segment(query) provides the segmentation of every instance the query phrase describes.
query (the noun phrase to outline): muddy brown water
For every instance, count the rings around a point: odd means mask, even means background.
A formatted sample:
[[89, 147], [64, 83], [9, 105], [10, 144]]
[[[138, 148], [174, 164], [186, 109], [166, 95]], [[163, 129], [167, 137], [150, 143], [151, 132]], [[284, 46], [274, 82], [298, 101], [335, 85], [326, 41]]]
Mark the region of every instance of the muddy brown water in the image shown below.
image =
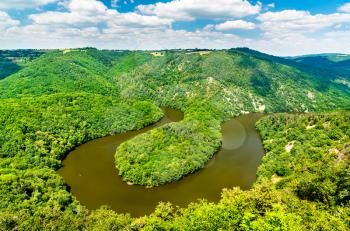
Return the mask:
[[165, 117], [157, 123], [140, 130], [109, 136], [91, 141], [78, 147], [70, 153], [63, 162], [63, 167], [58, 172], [69, 186], [72, 194], [85, 206], [90, 209], [96, 209], [103, 205], [107, 205], [117, 212], [122, 213], [129, 213], [134, 216], [141, 216], [151, 213], [159, 201], [168, 202], [178, 206], [183, 207], [202, 198], [215, 202], [219, 201], [222, 189], [238, 186], [244, 189], [249, 189], [256, 179], [257, 168], [261, 162], [264, 152], [259, 134], [255, 128], [255, 123], [263, 114], [253, 114], [243, 115], [232, 119], [222, 124], [223, 141], [221, 150], [210, 160], [204, 168], [176, 182], [153, 188], [126, 184], [118, 174], [114, 164], [114, 156], [117, 146], [135, 136], [170, 122], [176, 122], [183, 119], [183, 112], [171, 109], [164, 109]]

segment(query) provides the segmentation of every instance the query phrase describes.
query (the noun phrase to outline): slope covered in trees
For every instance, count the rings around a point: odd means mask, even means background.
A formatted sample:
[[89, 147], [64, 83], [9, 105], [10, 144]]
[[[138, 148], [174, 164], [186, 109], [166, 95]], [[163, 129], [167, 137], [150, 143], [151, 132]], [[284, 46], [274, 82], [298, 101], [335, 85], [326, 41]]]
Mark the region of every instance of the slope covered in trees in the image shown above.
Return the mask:
[[[91, 212], [87, 211], [64, 190], [63, 182], [58, 178], [48, 178], [48, 175], [56, 176], [54, 172], [35, 170], [22, 174], [17, 173], [12, 175], [8, 173], [2, 176], [2, 182], [15, 185], [12, 190], [17, 189], [17, 180], [21, 179], [21, 186], [26, 187], [35, 186], [30, 199], [25, 199], [26, 203], [12, 208], [2, 209], [0, 215], [3, 229], [36, 230], [66, 229], [73, 230], [249, 230], [345, 230], [350, 229], [349, 212], [349, 154], [348, 145], [350, 141], [349, 132], [349, 112], [330, 113], [292, 115], [284, 114], [270, 115], [262, 119], [257, 125], [261, 133], [267, 153], [262, 164], [259, 169], [257, 182], [251, 190], [243, 191], [238, 188], [223, 190], [222, 198], [218, 204], [202, 201], [194, 202], [186, 208], [177, 208], [168, 203], [160, 203], [153, 214], [139, 218], [133, 218], [128, 215], [118, 214], [105, 207]], [[55, 192], [55, 196], [43, 193], [44, 189]], [[291, 141], [295, 145], [290, 149], [285, 149]], [[323, 139], [318, 139], [310, 133], [316, 133]], [[50, 198], [50, 201], [37, 201], [42, 198]], [[26, 209], [30, 202], [33, 206], [30, 210]], [[23, 198], [19, 197], [18, 201], [22, 202]], [[28, 188], [23, 194], [29, 193]], [[305, 143], [305, 150], [301, 144]]]
[[344, 54], [320, 54], [318, 55], [310, 55], [294, 57], [291, 58], [293, 61], [313, 67], [323, 69], [324, 71], [328, 71], [333, 72], [341, 76], [345, 77], [350, 78], [350, 55]]
[[[289, 66], [253, 55], [249, 55], [239, 50], [225, 51], [190, 52], [186, 51], [174, 52], [170, 51], [164, 52], [162, 56], [158, 56], [138, 67], [134, 71], [123, 74], [116, 80], [120, 91], [120, 97], [125, 99], [134, 98], [140, 100], [151, 99], [158, 104], [178, 108], [185, 112], [185, 121], [151, 131], [124, 144], [116, 152], [116, 165], [124, 179], [133, 183], [151, 186], [162, 184], [177, 179], [200, 168], [215, 152], [219, 145], [220, 136], [213, 135], [221, 131], [219, 126], [213, 126], [214, 130], [209, 126], [203, 126], [197, 137], [205, 133], [208, 141], [200, 141], [192, 136], [194, 128], [187, 126], [186, 118], [190, 119], [192, 124], [200, 123], [207, 124], [219, 124], [230, 117], [243, 113], [259, 111], [273, 112], [286, 111], [316, 111], [333, 110], [339, 108], [350, 108], [350, 88], [334, 82], [332, 77], [320, 76], [321, 80], [311, 72], [305, 72], [293, 66]], [[168, 151], [168, 144], [170, 140], [174, 151]], [[201, 150], [205, 147], [205, 152], [198, 151], [195, 156], [193, 150]], [[204, 111], [201, 116], [194, 115], [199, 111]], [[186, 156], [187, 160], [196, 159], [187, 163], [182, 155]], [[180, 170], [168, 166], [178, 166]], [[172, 155], [175, 153], [181, 153], [181, 155]], [[157, 172], [156, 169], [165, 169]]]
[[[137, 138], [125, 144], [126, 150], [118, 152], [116, 163], [122, 175], [128, 180], [137, 179], [134, 183], [154, 182], [150, 185], [156, 185], [177, 179], [202, 167], [218, 148], [220, 144], [219, 128], [218, 124], [231, 117], [243, 113], [259, 111], [273, 112], [286, 111], [319, 111], [350, 107], [350, 88], [341, 82], [334, 81], [334, 77], [318, 76], [314, 69], [306, 71], [292, 61], [244, 49], [234, 49], [226, 51], [165, 51], [156, 56], [153, 52], [101, 51], [92, 48], [50, 51], [27, 64], [24, 68], [0, 82], [0, 97], [5, 98], [43, 95], [57, 93], [82, 92], [96, 93], [115, 97], [124, 100], [150, 100], [159, 105], [177, 108], [185, 112], [187, 118], [191, 118], [191, 123], [202, 124], [198, 130], [203, 134], [210, 134], [206, 140], [194, 139], [193, 130], [185, 121], [170, 125], [168, 130], [156, 129], [163, 136], [156, 143], [152, 143], [151, 132], [145, 134], [144, 139]], [[150, 166], [158, 166], [160, 156], [176, 161], [174, 166], [185, 166], [181, 172], [168, 170], [164, 179], [154, 181], [154, 174], [146, 174], [147, 170], [155, 173]], [[196, 163], [181, 163], [180, 158], [172, 158], [165, 144], [171, 141], [178, 153], [188, 156], [190, 162], [193, 151], [206, 147], [206, 151], [195, 157]], [[137, 152], [127, 146], [148, 147], [145, 160], [137, 160]], [[205, 115], [201, 118], [195, 115], [199, 109]], [[135, 164], [140, 166], [140, 170], [134, 171]], [[164, 167], [168, 165], [167, 161], [161, 161]], [[203, 126], [203, 124], [217, 124], [214, 126]]]
[[324, 71], [297, 62], [256, 52], [236, 49], [224, 51], [164, 51], [155, 56], [152, 52], [130, 51], [101, 51], [89, 48], [85, 49], [48, 51], [30, 60], [0, 82], [0, 229], [37, 230], [105, 230], [116, 229], [137, 230], [141, 229], [210, 230], [224, 229], [233, 230], [267, 230], [277, 228], [288, 230], [349, 229], [349, 179], [348, 145], [349, 141], [348, 112], [292, 115], [280, 114], [268, 116], [258, 124], [267, 154], [259, 170], [257, 183], [251, 191], [243, 191], [236, 189], [224, 191], [222, 200], [217, 204], [203, 201], [191, 204], [188, 208], [177, 209], [163, 202], [152, 215], [136, 219], [104, 208], [94, 211], [88, 211], [69, 193], [62, 179], [55, 172], [64, 156], [69, 150], [86, 141], [112, 133], [138, 129], [160, 119], [162, 112], [157, 106], [166, 106], [182, 110], [186, 114], [183, 121], [166, 125], [124, 143], [116, 153], [116, 164], [125, 180], [140, 184], [154, 186], [176, 180], [202, 167], [220, 146], [220, 122], [238, 114], [258, 111], [271, 112], [316, 112], [350, 108], [350, 86], [345, 75], [337, 73], [328, 76]]
[[18, 97], [47, 94], [69, 92], [79, 92], [84, 91], [92, 93], [97, 93], [107, 95], [111, 95], [116, 94], [117, 90], [113, 84], [105, 78], [102, 78], [108, 69], [106, 65], [109, 65], [104, 61], [106, 55], [99, 57], [93, 57], [95, 50], [79, 50], [63, 54], [62, 51], [56, 51], [50, 52], [38, 58], [25, 68], [1, 81], [0, 86], [0, 96], [4, 98], [11, 97]]
[[324, 114], [290, 115], [271, 115], [262, 119], [257, 125], [264, 140], [264, 147], [267, 153], [258, 172], [259, 178], [273, 178], [276, 184], [276, 188], [288, 190], [292, 191], [301, 199], [320, 202], [330, 206], [345, 204], [349, 203], [350, 183], [350, 163], [349, 159], [350, 155], [350, 112], [337, 112], [335, 113]]
[[332, 78], [314, 75], [310, 72], [305, 72], [293, 66], [280, 63], [237, 51], [209, 51], [205, 53], [196, 53], [183, 51], [179, 52], [165, 52], [164, 56], [156, 57], [133, 71], [120, 76], [117, 80], [121, 93], [121, 97], [151, 98], [162, 104], [168, 104], [180, 108], [185, 111], [193, 102], [204, 101], [214, 106], [220, 112], [224, 113], [223, 117], [229, 117], [245, 111], [256, 111], [260, 110], [269, 112], [280, 111], [305, 111], [328, 110], [349, 106], [350, 88], [334, 82]]
[[9, 76], [17, 72], [22, 68], [33, 60], [37, 58], [44, 53], [44, 51], [38, 50], [3, 50], [5, 51], [0, 50], [0, 80]]
[[164, 113], [150, 102], [139, 102], [121, 103], [109, 97], [84, 93], [78, 94], [57, 94], [35, 98], [9, 99], [1, 100], [0, 109], [0, 174], [0, 202], [0, 208], [7, 210], [29, 209], [35, 211], [40, 208], [54, 206], [62, 209], [73, 201], [72, 196], [67, 192], [62, 180], [55, 171], [60, 165], [61, 160], [69, 150], [89, 140], [115, 133], [120, 133], [125, 131], [139, 129], [160, 119]]
[[134, 98], [151, 99], [160, 104], [169, 105], [184, 109], [189, 108], [190, 104], [202, 101], [213, 104], [220, 112], [224, 112], [223, 117], [232, 116], [243, 111], [253, 111], [265, 109], [267, 111], [303, 111], [328, 110], [349, 106], [349, 100], [350, 90], [348, 86], [335, 81], [331, 75], [316, 75], [316, 68], [305, 70], [297, 66], [297, 62], [264, 54], [243, 50], [213, 51], [200, 52], [188, 51], [164, 51], [161, 56], [153, 56], [151, 52], [107, 51], [101, 51], [90, 48], [84, 49], [50, 51], [28, 63], [19, 71], [0, 82], [0, 97], [4, 98], [70, 92], [87, 92], [118, 96], [119, 92], [122, 98]]
[[204, 167], [208, 160], [219, 150], [221, 143], [220, 125], [219, 121], [211, 117], [207, 113], [199, 111], [189, 115], [182, 121], [177, 123], [171, 123], [136, 137], [126, 142], [119, 146], [115, 155], [116, 166], [124, 180], [133, 183], [148, 186], [156, 186], [178, 180], [184, 176]]
[[118, 90], [114, 79], [122, 73], [130, 71], [132, 68], [145, 62], [150, 55], [146, 55], [142, 52], [137, 53], [125, 51], [99, 51], [93, 48], [86, 48], [84, 49], [78, 49], [56, 50], [50, 51], [23, 66], [22, 70], [17, 70], [14, 74], [0, 81], [0, 97], [4, 98], [36, 96], [47, 94], [81, 92], [85, 92], [117, 96]]

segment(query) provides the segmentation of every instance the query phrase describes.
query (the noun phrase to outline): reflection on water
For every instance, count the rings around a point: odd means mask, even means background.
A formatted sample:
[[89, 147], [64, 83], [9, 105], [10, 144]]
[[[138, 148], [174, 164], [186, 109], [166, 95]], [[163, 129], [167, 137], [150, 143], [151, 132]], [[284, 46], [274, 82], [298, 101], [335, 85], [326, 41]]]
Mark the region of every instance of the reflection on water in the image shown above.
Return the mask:
[[153, 188], [146, 188], [142, 186], [128, 185], [118, 175], [114, 163], [114, 154], [117, 147], [123, 142], [137, 135], [169, 122], [182, 120], [183, 116], [181, 112], [170, 109], [164, 109], [167, 116], [159, 122], [144, 129], [94, 140], [80, 146], [71, 152], [63, 162], [63, 167], [57, 171], [64, 177], [67, 184], [71, 187], [71, 191], [83, 205], [90, 209], [95, 209], [103, 205], [108, 205], [116, 211], [122, 213], [130, 213], [135, 216], [140, 216], [152, 212], [159, 201], [169, 201], [176, 205], [185, 206], [202, 197], [214, 202], [219, 200], [222, 189], [240, 186], [243, 190], [251, 187], [256, 178], [256, 172], [264, 153], [260, 138], [255, 128], [255, 122], [263, 115], [259, 114], [250, 114], [234, 118], [222, 124], [223, 144], [221, 150], [207, 164], [204, 168], [176, 182]]
[[223, 140], [222, 147], [224, 149], [230, 150], [234, 150], [237, 149], [243, 145], [247, 137], [247, 135], [246, 130], [243, 124], [238, 120], [233, 119], [227, 122], [222, 125]]

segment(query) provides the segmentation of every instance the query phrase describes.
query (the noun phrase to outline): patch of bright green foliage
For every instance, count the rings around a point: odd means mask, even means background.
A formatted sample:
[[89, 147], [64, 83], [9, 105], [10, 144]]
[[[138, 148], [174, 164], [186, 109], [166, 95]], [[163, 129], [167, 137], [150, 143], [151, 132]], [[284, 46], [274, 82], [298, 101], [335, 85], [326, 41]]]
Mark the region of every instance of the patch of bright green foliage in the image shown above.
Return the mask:
[[254, 111], [263, 110], [267, 112], [286, 111], [310, 111], [331, 110], [339, 108], [348, 108], [350, 104], [350, 89], [334, 82], [332, 77], [314, 75], [313, 72], [306, 72], [292, 66], [257, 57], [237, 51], [213, 51], [203, 55], [182, 51], [176, 52], [168, 51], [161, 57], [155, 57], [133, 71], [122, 75], [117, 80], [121, 97], [128, 98], [148, 99], [150, 98], [163, 105], [167, 105], [185, 110], [194, 102], [203, 101], [217, 110], [216, 114], [220, 114], [222, 120], [236, 115], [243, 111]]
[[9, 76], [17, 72], [33, 60], [42, 55], [44, 51], [38, 50], [0, 50], [0, 80]]
[[349, 202], [350, 196], [350, 112], [336, 112], [326, 114], [324, 113], [300, 115], [277, 114], [268, 116], [262, 119], [257, 125], [264, 141], [264, 147], [267, 152], [263, 160], [263, 164], [259, 169], [258, 174], [261, 178], [275, 178], [276, 188], [288, 190], [292, 191], [302, 199], [313, 201], [321, 202], [328, 206], [345, 205]]
[[[77, 49], [65, 53], [61, 51], [49, 51], [25, 64], [22, 69], [0, 81], [0, 213], [0, 230], [197, 230], [346, 230], [350, 228], [349, 213], [349, 177], [348, 147], [349, 143], [348, 112], [301, 115], [270, 115], [258, 123], [267, 153], [258, 172], [259, 176], [254, 188], [246, 192], [238, 189], [224, 190], [221, 201], [217, 204], [204, 201], [195, 202], [182, 209], [176, 208], [167, 203], [161, 203], [151, 215], [135, 219], [128, 215], [118, 214], [106, 208], [88, 212], [69, 192], [62, 179], [55, 171], [68, 151], [86, 141], [113, 133], [117, 133], [141, 128], [160, 119], [163, 112], [153, 104], [180, 109], [185, 113], [184, 121], [169, 124], [146, 133], [123, 144], [116, 154], [116, 165], [121, 169], [126, 169], [123, 174], [126, 180], [145, 185], [157, 185], [179, 179], [203, 166], [220, 146], [220, 123], [243, 112], [322, 111], [350, 108], [350, 90], [346, 85], [335, 82], [334, 76], [318, 75], [322, 70], [312, 69], [265, 55], [263, 56], [240, 50], [214, 51], [203, 53], [184, 51], [165, 51], [163, 56], [153, 56], [148, 52], [99, 51], [95, 49]], [[311, 120], [319, 117], [320, 124], [313, 127]], [[289, 153], [285, 147], [292, 140], [294, 145]], [[162, 175], [153, 170], [163, 169]], [[328, 122], [330, 128], [322, 126]]]
[[[269, 112], [288, 111], [318, 111], [350, 107], [350, 89], [345, 89], [332, 82], [331, 78], [320, 81], [315, 80], [316, 76], [301, 71], [292, 66], [284, 65], [237, 51], [214, 51], [203, 54], [183, 51], [177, 52], [164, 52], [164, 56], [156, 57], [138, 67], [133, 71], [122, 74], [116, 80], [120, 90], [120, 97], [125, 99], [134, 98], [140, 100], [151, 99], [158, 104], [180, 109], [185, 113], [185, 121], [167, 125], [146, 133], [127, 142], [119, 147], [116, 154], [116, 166], [124, 180], [132, 183], [150, 186], [155, 186], [176, 180], [201, 168], [213, 155], [220, 145], [220, 123], [229, 118], [245, 112], [265, 111]], [[198, 135], [192, 135], [195, 130]]]
[[[33, 229], [46, 230], [50, 229], [89, 230], [344, 230], [348, 230], [350, 226], [349, 214], [350, 210], [348, 192], [349, 174], [349, 152], [347, 145], [350, 141], [349, 136], [349, 124], [343, 119], [349, 119], [349, 112], [340, 112], [305, 115], [294, 115], [280, 114], [264, 117], [257, 125], [263, 136], [264, 145], [268, 152], [259, 170], [257, 182], [251, 190], [243, 191], [237, 188], [223, 190], [222, 199], [217, 203], [211, 203], [204, 200], [192, 203], [186, 208], [177, 208], [168, 203], [160, 203], [151, 215], [138, 218], [133, 218], [128, 215], [118, 214], [105, 207], [90, 212], [82, 207], [72, 198], [63, 197], [64, 190], [55, 197], [51, 197], [51, 201], [59, 201], [62, 205], [58, 204], [38, 209], [33, 216], [31, 211], [25, 209], [13, 210], [1, 210], [0, 215], [3, 226], [9, 229], [16, 227], [20, 230]], [[308, 149], [304, 150], [296, 145], [287, 156], [284, 150], [286, 142], [293, 139], [302, 140]], [[309, 134], [303, 135], [306, 126], [310, 126], [310, 122], [318, 118], [316, 127], [309, 129], [310, 133], [319, 133], [324, 139], [318, 140]], [[288, 174], [281, 175], [278, 166], [294, 166]], [[340, 159], [338, 153], [330, 152], [334, 148], [344, 148]], [[335, 138], [333, 132], [334, 128], [341, 136], [339, 140]], [[285, 134], [300, 132], [298, 136], [285, 137]], [[8, 176], [6, 181], [15, 181], [15, 177]], [[35, 176], [40, 176], [38, 171]]]
[[123, 180], [137, 184], [149, 186], [156, 186], [173, 181], [177, 181], [185, 175], [189, 174], [203, 167], [207, 162], [219, 148], [221, 144], [220, 124], [216, 119], [207, 118], [207, 114], [198, 112], [195, 114], [191, 114], [182, 121], [177, 123], [171, 123], [138, 136], [120, 145], [115, 156], [116, 165]]
[[34, 60], [30, 65], [18, 72], [6, 78], [0, 82], [0, 97], [4, 98], [13, 97], [18, 97], [58, 93], [83, 92], [96, 93], [106, 95], [116, 95], [118, 91], [110, 79], [104, 76], [109, 69], [108, 67], [109, 61], [95, 55], [96, 51], [87, 49], [89, 50], [81, 50], [73, 51], [63, 54], [63, 51], [55, 51], [49, 52]]
[[298, 63], [299, 63], [313, 67], [322, 68], [325, 72], [329, 72], [334, 73], [341, 77], [345, 77], [350, 78], [350, 55], [342, 54], [321, 54], [317, 55], [313, 55], [305, 56], [293, 57], [292, 59]]
[[[90, 140], [110, 134], [139, 129], [160, 119], [164, 113], [150, 102], [137, 102], [125, 103], [119, 102], [109, 97], [85, 93], [77, 94], [57, 94], [35, 98], [9, 99], [1, 101], [0, 108], [0, 138], [0, 198], [1, 203], [0, 208], [8, 210], [29, 209], [35, 211], [39, 204], [47, 206], [64, 206], [72, 201], [72, 196], [67, 192], [62, 180], [55, 171], [60, 165], [62, 158], [75, 147]], [[61, 193], [64, 198], [60, 198]]]

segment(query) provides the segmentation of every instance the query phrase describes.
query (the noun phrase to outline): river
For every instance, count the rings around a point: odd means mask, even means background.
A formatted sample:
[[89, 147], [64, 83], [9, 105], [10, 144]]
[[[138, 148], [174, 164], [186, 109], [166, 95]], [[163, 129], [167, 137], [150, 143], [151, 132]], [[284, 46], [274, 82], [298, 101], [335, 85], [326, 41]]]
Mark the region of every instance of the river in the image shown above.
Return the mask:
[[176, 122], [183, 119], [183, 113], [172, 109], [164, 108], [165, 116], [162, 120], [141, 130], [109, 136], [91, 141], [76, 148], [64, 159], [62, 168], [58, 172], [69, 186], [72, 194], [85, 206], [90, 209], [95, 209], [103, 205], [108, 205], [114, 210], [120, 213], [129, 213], [134, 216], [140, 216], [151, 213], [160, 200], [165, 202], [169, 201], [175, 205], [183, 207], [196, 200], [202, 198], [215, 202], [219, 200], [222, 189], [238, 186], [244, 189], [249, 189], [256, 179], [257, 169], [261, 162], [264, 152], [260, 137], [255, 127], [256, 122], [263, 114], [249, 114], [236, 117], [222, 124], [223, 143], [221, 149], [207, 164], [204, 168], [176, 182], [152, 188], [134, 185], [129, 185], [121, 179], [114, 164], [114, 155], [117, 147], [123, 142], [135, 136], [170, 122]]

